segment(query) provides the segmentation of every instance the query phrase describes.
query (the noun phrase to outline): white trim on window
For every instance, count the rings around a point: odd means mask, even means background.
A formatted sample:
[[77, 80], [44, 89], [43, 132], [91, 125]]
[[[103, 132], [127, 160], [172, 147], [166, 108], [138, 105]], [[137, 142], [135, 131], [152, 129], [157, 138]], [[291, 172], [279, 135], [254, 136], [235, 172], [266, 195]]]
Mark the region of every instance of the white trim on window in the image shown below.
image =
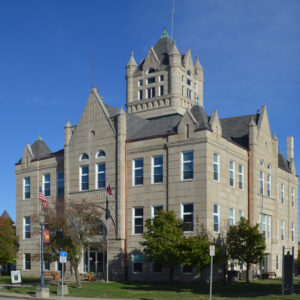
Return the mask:
[[275, 264], [276, 270], [278, 270], [280, 269], [280, 255], [277, 254], [276, 257], [276, 266]]
[[230, 159], [229, 168], [229, 184], [231, 187], [235, 187], [235, 161], [231, 160]]
[[281, 222], [281, 240], [285, 240], [285, 222], [283, 219]]
[[42, 183], [43, 191], [43, 192], [46, 197], [51, 195], [50, 188], [51, 190], [51, 177], [50, 173], [46, 173], [48, 174], [44, 174], [42, 178], [43, 184]]
[[271, 174], [267, 174], [267, 196], [270, 197], [271, 197], [271, 187], [272, 185]]
[[231, 226], [235, 225], [235, 208], [230, 208], [229, 215], [229, 225]]
[[23, 199], [26, 200], [30, 199], [31, 190], [31, 186], [30, 177], [27, 177], [23, 178]]
[[89, 165], [82, 165], [84, 166], [80, 166], [80, 170], [79, 174], [80, 176], [79, 180], [80, 186], [80, 191], [85, 191], [89, 190]]
[[285, 200], [285, 188], [284, 183], [281, 183], [281, 203], [284, 204]]
[[[133, 253], [132, 256], [132, 273], [136, 274], [137, 273], [143, 273], [143, 257], [142, 253]], [[136, 265], [137, 264], [139, 265]]]
[[159, 155], [157, 156], [153, 156], [152, 159], [152, 184], [159, 184], [163, 183], [163, 155]]
[[193, 180], [194, 178], [194, 152], [192, 151], [183, 151], [185, 152], [181, 152], [181, 180], [184, 181]]
[[293, 221], [291, 224], [291, 236], [292, 242], [295, 242], [295, 224]]
[[220, 156], [219, 154], [215, 152], [213, 155], [213, 179], [218, 182], [220, 182]]
[[143, 234], [144, 230], [144, 207], [133, 207], [132, 210], [132, 234], [134, 235], [138, 235]]
[[151, 215], [153, 219], [156, 215], [155, 212], [156, 211], [164, 210], [163, 209], [163, 205], [154, 205], [156, 206], [152, 206], [151, 209]]
[[240, 220], [243, 216], [244, 218], [244, 210], [239, 210], [239, 218]]
[[220, 231], [220, 205], [218, 204], [214, 204], [213, 209], [213, 231], [217, 233], [221, 232]]
[[243, 165], [239, 165], [239, 188], [240, 190], [244, 190], [244, 167]]
[[184, 232], [193, 232], [194, 230], [194, 204], [192, 203], [181, 203], [181, 219], [183, 220], [184, 226]]
[[97, 189], [102, 189], [106, 187], [106, 164], [105, 162], [101, 162], [96, 164], [96, 183], [95, 185]]
[[293, 208], [294, 206], [295, 208], [295, 188], [292, 188], [291, 203]]
[[31, 237], [31, 220], [30, 216], [26, 216], [24, 217], [23, 218], [23, 239], [30, 239]]
[[262, 171], [260, 171], [260, 194], [263, 195], [264, 195], [264, 172]]
[[132, 177], [132, 185], [134, 186], [143, 185], [144, 183], [144, 159], [142, 158], [137, 158], [132, 160], [132, 170], [133, 168]]

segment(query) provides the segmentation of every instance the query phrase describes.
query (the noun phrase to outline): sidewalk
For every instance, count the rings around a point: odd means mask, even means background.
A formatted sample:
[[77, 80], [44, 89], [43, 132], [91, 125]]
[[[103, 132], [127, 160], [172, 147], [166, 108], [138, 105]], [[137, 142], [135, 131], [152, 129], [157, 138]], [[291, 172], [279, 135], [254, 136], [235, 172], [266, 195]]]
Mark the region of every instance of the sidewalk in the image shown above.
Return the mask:
[[70, 300], [125, 300], [123, 299], [117, 299], [99, 298], [90, 298], [72, 297], [67, 296], [61, 297], [63, 296], [58, 296], [50, 295], [49, 298], [38, 298], [33, 294], [22, 294], [16, 293], [2, 292], [0, 287], [0, 299], [8, 299], [12, 298], [25, 299], [30, 299], [43, 300], [47, 299], [52, 300], [59, 300], [63, 299]]

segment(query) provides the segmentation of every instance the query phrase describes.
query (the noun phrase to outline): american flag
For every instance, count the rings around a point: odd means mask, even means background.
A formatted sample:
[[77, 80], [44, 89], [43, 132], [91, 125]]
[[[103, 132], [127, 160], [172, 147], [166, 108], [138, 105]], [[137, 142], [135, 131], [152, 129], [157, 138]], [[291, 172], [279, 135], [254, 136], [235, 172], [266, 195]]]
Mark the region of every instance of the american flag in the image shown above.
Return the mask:
[[45, 209], [46, 209], [48, 204], [45, 197], [44, 192], [43, 194], [42, 189], [40, 186], [39, 195], [39, 200], [41, 201], [44, 208]]

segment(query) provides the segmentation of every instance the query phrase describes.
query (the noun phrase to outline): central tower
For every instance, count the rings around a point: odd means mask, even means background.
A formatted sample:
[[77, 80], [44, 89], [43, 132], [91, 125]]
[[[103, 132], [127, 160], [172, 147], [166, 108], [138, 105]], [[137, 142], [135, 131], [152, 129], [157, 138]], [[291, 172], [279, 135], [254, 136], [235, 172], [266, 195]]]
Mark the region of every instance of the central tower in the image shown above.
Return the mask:
[[146, 58], [138, 66], [132, 53], [129, 61], [126, 67], [127, 93], [127, 101], [126, 105], [128, 113], [136, 114], [145, 118], [152, 118], [177, 113], [183, 115], [187, 108], [192, 107], [197, 100], [203, 106], [203, 69], [197, 57], [194, 64], [191, 54], [191, 50], [187, 50], [185, 54], [181, 54], [176, 46], [175, 42], [170, 39], [165, 29], [164, 32], [159, 40], [154, 47], [150, 47]]

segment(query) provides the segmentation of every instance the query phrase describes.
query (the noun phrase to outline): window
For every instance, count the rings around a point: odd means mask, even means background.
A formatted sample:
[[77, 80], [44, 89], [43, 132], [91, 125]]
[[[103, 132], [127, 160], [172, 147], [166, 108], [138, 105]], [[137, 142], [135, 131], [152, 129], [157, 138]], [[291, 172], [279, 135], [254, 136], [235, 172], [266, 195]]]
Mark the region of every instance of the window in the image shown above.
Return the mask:
[[267, 236], [269, 240], [271, 237], [271, 216], [266, 217], [268, 218], [268, 227]]
[[264, 167], [264, 161], [265, 160], [261, 159], [260, 164], [261, 167]]
[[162, 210], [163, 210], [163, 205], [158, 205], [160, 206], [152, 206], [152, 218], [156, 217], [158, 212]]
[[147, 84], [150, 84], [155, 83], [155, 77], [151, 77], [147, 79]]
[[214, 208], [213, 212], [214, 216], [214, 232], [219, 232], [220, 230], [220, 209], [218, 204], [214, 204]]
[[219, 181], [220, 180], [219, 173], [219, 162], [220, 158], [219, 155], [220, 154], [214, 153], [214, 157], [213, 166], [214, 174], [213, 176], [215, 177], [213, 177], [215, 181]]
[[295, 225], [293, 221], [291, 224], [291, 232], [292, 242], [296, 241], [295, 240]]
[[138, 86], [143, 86], [143, 80], [142, 79], [138, 81]]
[[182, 74], [182, 82], [184, 82], [184, 76]]
[[263, 195], [264, 195], [264, 172], [262, 171], [260, 171], [260, 194]]
[[182, 268], [182, 273], [185, 274], [192, 274], [193, 272], [193, 266], [191, 265], [183, 265]]
[[182, 96], [184, 96], [184, 86], [182, 86]]
[[136, 253], [132, 254], [132, 264], [133, 262], [132, 269], [133, 273], [142, 273], [143, 271], [143, 258], [141, 253]]
[[159, 78], [160, 83], [161, 82], [164, 81], [164, 75], [160, 75]]
[[182, 204], [181, 207], [182, 218], [184, 225], [184, 232], [192, 232], [193, 230], [194, 208], [193, 204]]
[[189, 124], [186, 124], [185, 127], [185, 138], [189, 138], [190, 137], [189, 130]]
[[267, 167], [268, 170], [271, 170], [271, 164], [269, 163]]
[[153, 88], [148, 88], [147, 91], [147, 98], [149, 99], [155, 97], [155, 87], [151, 87]]
[[80, 185], [80, 189], [81, 191], [88, 190], [89, 188], [89, 166], [81, 166], [80, 169], [80, 178], [81, 180]]
[[154, 73], [155, 73], [155, 69], [153, 68], [149, 68], [147, 72], [147, 74]]
[[285, 192], [285, 188], [283, 182], [281, 185], [281, 203], [284, 204], [284, 200], [285, 194], [284, 196]]
[[285, 222], [283, 219], [281, 222], [281, 240], [284, 240], [285, 238]]
[[292, 207], [295, 207], [295, 188], [292, 188], [292, 193], [291, 197], [292, 203]]
[[280, 264], [280, 255], [276, 255], [276, 270], [279, 270]]
[[106, 164], [104, 163], [100, 163], [98, 164], [97, 165], [97, 186], [98, 190], [100, 188], [105, 188], [106, 169]]
[[24, 256], [24, 270], [31, 270], [31, 254], [29, 253], [25, 253]]
[[269, 173], [267, 176], [267, 196], [270, 197], [271, 197], [271, 176]]
[[235, 162], [231, 160], [230, 163], [230, 169], [229, 173], [230, 177], [230, 186], [234, 187], [235, 185]]
[[24, 199], [30, 199], [30, 177], [26, 177], [25, 179], [24, 177], [23, 183], [24, 189], [23, 191], [24, 195]]
[[163, 156], [156, 156], [152, 157], [152, 183], [162, 183], [163, 181]]
[[229, 218], [229, 222], [230, 226], [236, 225], [235, 224], [235, 210], [234, 208], [230, 208]]
[[133, 160], [133, 181], [134, 185], [143, 185], [143, 159], [137, 159]]
[[138, 208], [133, 208], [133, 234], [142, 234], [143, 232], [143, 227], [144, 211], [143, 207], [136, 207]]
[[143, 90], [139, 90], [138, 93], [138, 100], [143, 100]]
[[65, 195], [64, 194], [64, 172], [58, 172], [57, 175], [57, 196]]
[[188, 99], [192, 99], [192, 91], [189, 89], [187, 89], [187, 97]]
[[48, 261], [44, 261], [44, 270], [46, 271], [50, 271], [50, 262]]
[[191, 80], [189, 79], [187, 79], [187, 85], [191, 86]]
[[244, 218], [244, 210], [239, 210], [239, 218], [240, 220], [243, 216]]
[[188, 151], [190, 152], [182, 152], [181, 159], [182, 157], [182, 180], [186, 180], [193, 179], [193, 151]]
[[152, 264], [152, 273], [161, 273], [162, 271], [162, 265], [154, 262]]
[[45, 196], [50, 196], [50, 174], [47, 174], [43, 175], [43, 191]]
[[24, 217], [23, 220], [23, 231], [24, 229], [23, 238], [26, 239], [30, 239], [31, 237], [31, 222], [30, 217]]
[[99, 150], [97, 154], [97, 158], [101, 158], [106, 157], [106, 154], [104, 150]]
[[239, 188], [240, 190], [244, 190], [244, 167], [243, 165], [239, 165]]
[[187, 72], [187, 75], [191, 76], [191, 71], [189, 69]]
[[161, 85], [159, 87], [159, 96], [163, 96], [164, 94], [164, 87], [165, 86]]
[[84, 160], [89, 160], [89, 158], [88, 154], [84, 153], [81, 155], [80, 161], [81, 159], [81, 161]]

